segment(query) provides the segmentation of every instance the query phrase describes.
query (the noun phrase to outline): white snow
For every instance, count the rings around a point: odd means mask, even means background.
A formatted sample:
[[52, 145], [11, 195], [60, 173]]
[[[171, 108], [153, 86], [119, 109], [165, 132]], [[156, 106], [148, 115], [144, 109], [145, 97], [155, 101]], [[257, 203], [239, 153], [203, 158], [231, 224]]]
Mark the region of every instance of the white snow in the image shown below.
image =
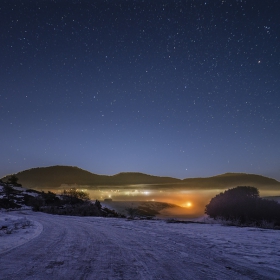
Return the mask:
[[17, 212], [17, 215], [9, 214], [3, 213], [5, 212], [0, 212], [0, 254], [6, 252], [27, 242], [39, 235], [43, 231], [43, 226], [39, 222], [27, 219], [23, 213]]
[[[217, 224], [190, 224], [168, 223], [162, 220], [131, 220], [110, 218], [57, 216], [29, 211], [6, 214], [3, 220], [9, 221], [24, 218], [33, 222], [35, 226], [19, 230], [14, 234], [0, 236], [0, 269], [1, 279], [146, 279], [262, 279], [280, 279], [280, 232], [276, 230], [266, 230], [254, 228], [246, 228], [230, 227]], [[24, 236], [29, 236], [28, 241]], [[19, 240], [25, 239], [23, 243]]]

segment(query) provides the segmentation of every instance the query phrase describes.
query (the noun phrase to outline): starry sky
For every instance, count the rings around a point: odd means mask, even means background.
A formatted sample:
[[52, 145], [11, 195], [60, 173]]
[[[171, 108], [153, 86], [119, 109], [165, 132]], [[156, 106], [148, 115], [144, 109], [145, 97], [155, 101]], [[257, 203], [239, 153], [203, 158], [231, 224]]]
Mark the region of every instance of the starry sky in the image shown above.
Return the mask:
[[159, 0], [155, 1], [141, 0], [71, 0], [43, 0], [37, 1], [3, 0], [0, 5], [0, 126], [1, 130], [0, 163], [0, 177], [30, 168], [54, 165], [66, 165], [77, 166], [94, 173], [112, 175], [119, 172], [136, 171], [155, 175], [181, 178], [213, 176], [227, 172], [242, 172], [260, 174], [280, 180], [280, 2], [276, 0], [259, 1], [253, 0]]

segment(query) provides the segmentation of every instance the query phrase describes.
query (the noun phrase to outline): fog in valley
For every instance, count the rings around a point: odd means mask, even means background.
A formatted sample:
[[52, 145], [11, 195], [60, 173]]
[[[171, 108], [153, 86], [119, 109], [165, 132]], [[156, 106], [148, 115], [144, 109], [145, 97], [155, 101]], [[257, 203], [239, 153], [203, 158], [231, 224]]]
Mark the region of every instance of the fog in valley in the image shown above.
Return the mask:
[[[166, 208], [160, 211], [160, 216], [167, 217], [194, 218], [203, 216], [204, 214], [205, 207], [210, 201], [214, 197], [218, 194], [225, 191], [224, 189], [214, 189], [210, 190], [202, 189], [195, 189], [191, 190], [176, 186], [170, 187], [170, 185], [154, 185], [144, 184], [120, 186], [106, 186], [94, 187], [90, 186], [70, 185], [62, 184], [60, 188], [52, 191], [58, 194], [62, 192], [65, 189], [74, 188], [88, 192], [91, 200], [98, 200], [102, 203], [116, 210], [123, 209], [130, 206], [132, 207], [138, 204], [133, 203], [129, 204], [129, 202], [163, 202], [173, 204], [179, 207], [174, 207]], [[279, 196], [279, 192], [272, 190], [260, 190], [260, 197], [275, 196]]]

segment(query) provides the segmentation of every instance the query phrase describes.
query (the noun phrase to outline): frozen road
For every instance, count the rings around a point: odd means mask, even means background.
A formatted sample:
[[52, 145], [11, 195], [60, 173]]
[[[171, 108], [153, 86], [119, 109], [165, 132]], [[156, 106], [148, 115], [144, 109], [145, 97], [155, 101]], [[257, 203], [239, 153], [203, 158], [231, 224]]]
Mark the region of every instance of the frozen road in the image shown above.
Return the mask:
[[169, 280], [176, 279], [280, 279], [280, 255], [279, 246], [280, 242], [279, 231], [229, 227], [217, 225], [183, 224], [168, 224], [163, 221], [128, 221], [123, 219], [84, 217], [55, 216], [41, 213], [27, 212], [24, 216], [43, 225], [41, 234], [22, 245], [0, 254], [0, 279], [10, 280], [15, 279], [104, 279], [164, 279]]

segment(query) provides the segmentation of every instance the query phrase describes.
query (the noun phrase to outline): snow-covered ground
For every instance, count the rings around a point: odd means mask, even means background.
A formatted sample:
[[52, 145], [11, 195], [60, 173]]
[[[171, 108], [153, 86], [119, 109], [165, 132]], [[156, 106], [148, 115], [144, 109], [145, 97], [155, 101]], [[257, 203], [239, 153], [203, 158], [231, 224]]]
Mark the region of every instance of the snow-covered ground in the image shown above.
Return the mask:
[[[15, 233], [0, 236], [0, 279], [124, 279], [226, 279], [280, 279], [280, 232], [275, 230], [268, 230], [252, 228], [246, 228], [228, 227], [217, 224], [190, 224], [168, 223], [162, 220], [131, 220], [111, 218], [56, 216], [28, 211], [11, 212], [12, 219], [20, 219], [25, 218], [33, 222], [33, 226], [19, 230]], [[18, 242], [14, 240], [22, 240], [24, 238], [24, 242]], [[6, 213], [6, 220], [11, 215]]]
[[27, 219], [24, 214], [24, 212], [19, 212], [15, 215], [11, 214], [7, 214], [4, 212], [0, 212], [0, 253], [8, 251], [25, 243], [39, 235], [43, 229], [42, 224], [38, 222], [31, 219]]

